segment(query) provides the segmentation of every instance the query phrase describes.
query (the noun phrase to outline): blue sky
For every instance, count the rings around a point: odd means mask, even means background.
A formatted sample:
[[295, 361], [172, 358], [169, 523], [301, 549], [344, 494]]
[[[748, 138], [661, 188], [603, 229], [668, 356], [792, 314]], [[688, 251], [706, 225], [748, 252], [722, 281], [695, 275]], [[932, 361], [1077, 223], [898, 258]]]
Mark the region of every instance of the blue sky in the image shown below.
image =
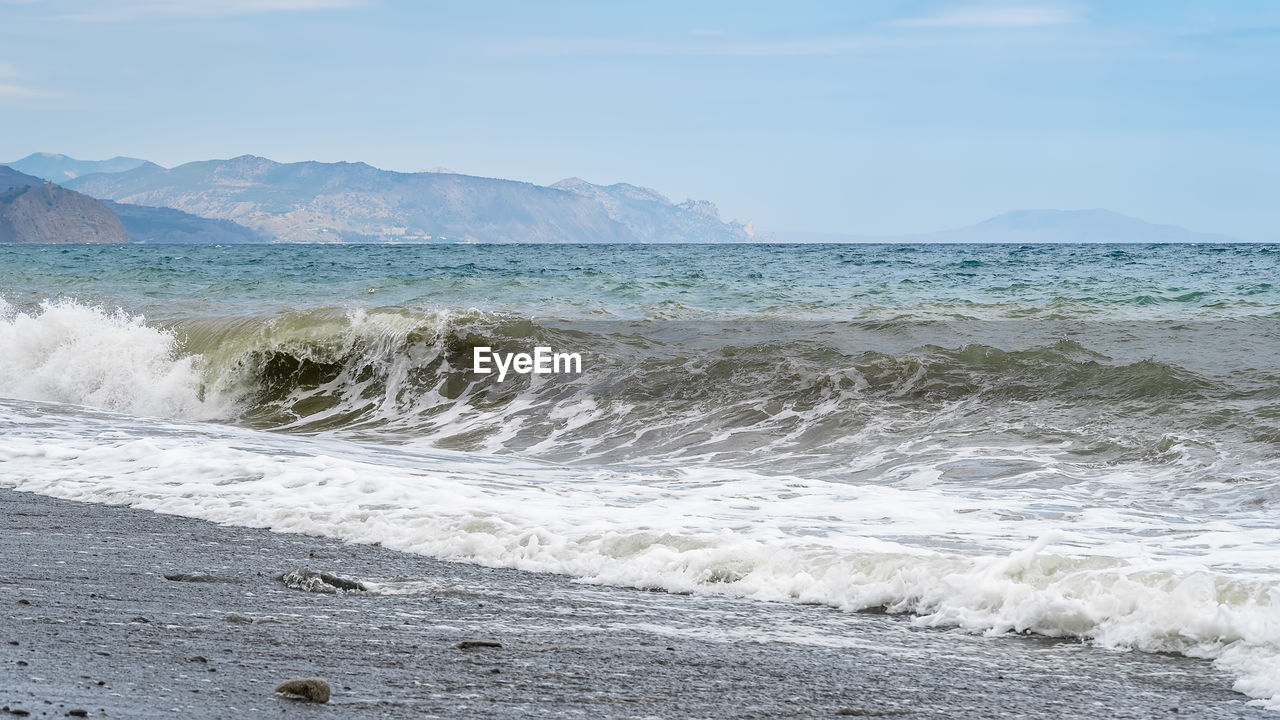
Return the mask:
[[573, 175], [601, 184], [624, 181], [655, 188], [677, 201], [690, 197], [715, 201], [726, 218], [754, 219], [759, 229], [888, 234], [952, 228], [1016, 208], [1107, 208], [1148, 219], [1255, 240], [1280, 239], [1280, 2], [1017, 2], [890, 1], [878, 2], [453, 2], [352, 0], [0, 0], [0, 161], [48, 150], [90, 160], [129, 154], [166, 164], [252, 153], [280, 160], [362, 160], [383, 168], [410, 171], [441, 166], [472, 174], [548, 183]]

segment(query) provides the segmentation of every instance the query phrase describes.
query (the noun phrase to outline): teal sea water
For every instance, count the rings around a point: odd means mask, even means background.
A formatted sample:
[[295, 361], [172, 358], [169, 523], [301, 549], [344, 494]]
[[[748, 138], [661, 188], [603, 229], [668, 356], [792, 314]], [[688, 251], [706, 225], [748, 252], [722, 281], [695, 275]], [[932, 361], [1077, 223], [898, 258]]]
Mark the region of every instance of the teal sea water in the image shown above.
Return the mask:
[[[1174, 652], [1214, 660], [1258, 704], [1280, 709], [1280, 248], [1264, 245], [1072, 246], [433, 246], [0, 246], [0, 484], [63, 497], [134, 505], [221, 521], [321, 534], [469, 562], [567, 574], [590, 582], [904, 613], [916, 623], [984, 632], [1031, 632], [1140, 651]], [[543, 346], [583, 355], [582, 374], [508, 377], [504, 382], [470, 371], [476, 345], [513, 353]]]
[[803, 313], [848, 320], [886, 309], [938, 308], [1009, 317], [1051, 317], [1122, 313], [1125, 308], [1161, 308], [1168, 314], [1225, 312], [1275, 306], [1280, 293], [1274, 282], [1280, 248], [1267, 245], [1190, 246], [1186, 245], [692, 245], [482, 245], [126, 246], [0, 246], [9, 302], [29, 303], [57, 295], [127, 301], [145, 309], [173, 314], [208, 307], [238, 312], [321, 306], [469, 307], [550, 316], [668, 317], [670, 313]]

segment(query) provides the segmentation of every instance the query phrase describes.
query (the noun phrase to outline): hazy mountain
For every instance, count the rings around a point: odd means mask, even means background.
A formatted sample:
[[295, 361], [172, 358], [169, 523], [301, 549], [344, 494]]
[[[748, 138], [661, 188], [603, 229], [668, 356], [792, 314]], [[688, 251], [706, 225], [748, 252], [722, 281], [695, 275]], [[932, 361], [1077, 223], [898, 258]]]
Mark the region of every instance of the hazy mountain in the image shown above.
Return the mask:
[[678, 242], [682, 238], [697, 238], [696, 242], [738, 242], [751, 239], [753, 234], [749, 224], [745, 226], [735, 223], [727, 224], [720, 219], [716, 206], [710, 202], [689, 200], [676, 205], [654, 190], [623, 183], [606, 186], [593, 185], [578, 178], [570, 178], [554, 183], [551, 187], [591, 199], [601, 205], [613, 220], [621, 224], [640, 242]]
[[124, 172], [138, 167], [147, 161], [126, 157], [115, 157], [107, 160], [95, 161], [78, 160], [61, 154], [41, 153], [34, 153], [20, 160], [7, 164], [18, 170], [60, 184], [80, 176], [100, 172], [109, 173]]
[[1105, 209], [1085, 210], [1021, 210], [1001, 214], [976, 225], [957, 229], [915, 236], [922, 242], [959, 242], [1064, 243], [1210, 243], [1231, 242], [1232, 238], [1217, 234], [1194, 232], [1178, 226], [1151, 223]]
[[228, 220], [203, 218], [169, 208], [159, 208], [103, 201], [118, 216], [132, 242], [156, 244], [235, 244], [269, 242], [271, 238]]
[[[38, 193], [3, 193], [5, 220], [0, 228], [0, 242], [68, 242], [202, 243], [221, 244], [268, 242], [272, 239], [228, 220], [202, 218], [177, 210], [99, 201], [85, 195], [48, 183], [41, 178], [19, 172], [0, 164], [0, 191], [33, 187], [43, 189]], [[123, 228], [127, 236], [122, 240], [115, 232], [116, 224]], [[116, 217], [114, 224], [107, 215]]]
[[1177, 226], [1151, 223], [1105, 209], [1086, 210], [1020, 210], [1002, 214], [975, 225], [931, 233], [891, 236], [865, 236], [802, 232], [780, 232], [773, 234], [777, 240], [787, 242], [1000, 243], [1149, 243], [1223, 243], [1236, 241], [1229, 236], [1191, 231]]
[[0, 194], [0, 242], [11, 243], [128, 243], [129, 237], [117, 216], [102, 203], [88, 196], [48, 183], [42, 182], [10, 189]]
[[[676, 204], [656, 191], [623, 183], [601, 187], [573, 177], [548, 186], [435, 171], [401, 173], [379, 170], [363, 163], [279, 163], [253, 156], [190, 163], [171, 169], [123, 157], [89, 164], [59, 155], [37, 154], [24, 159], [25, 167], [107, 167], [114, 162], [134, 165], [124, 172], [99, 172], [69, 180], [67, 185], [108, 201], [135, 242], [166, 243], [204, 242], [225, 244], [279, 240], [300, 242], [369, 241], [485, 242], [738, 242], [756, 239], [789, 242], [1052, 243], [1217, 243], [1234, 241], [1229, 237], [1147, 222], [1107, 210], [1022, 210], [1001, 214], [976, 225], [937, 232], [895, 236], [860, 236], [831, 233], [779, 232], [757, 239], [750, 225], [722, 221], [713, 203], [689, 200]], [[39, 178], [0, 165], [0, 189], [42, 184]]]
[[252, 155], [232, 159], [193, 162], [169, 170], [149, 163], [123, 173], [88, 175], [69, 182], [70, 186], [94, 196], [120, 202], [172, 208], [203, 217], [227, 219], [284, 241], [572, 242], [577, 243], [667, 241], [680, 242], [721, 242], [748, 238], [744, 227], [720, 222], [709, 203], [672, 204], [659, 194], [624, 185], [600, 188], [578, 181], [557, 187], [447, 173], [398, 173], [377, 169], [363, 163], [278, 163]]
[[0, 191], [10, 190], [10, 189], [44, 184], [44, 180], [40, 178], [20, 172], [4, 165], [0, 165]]

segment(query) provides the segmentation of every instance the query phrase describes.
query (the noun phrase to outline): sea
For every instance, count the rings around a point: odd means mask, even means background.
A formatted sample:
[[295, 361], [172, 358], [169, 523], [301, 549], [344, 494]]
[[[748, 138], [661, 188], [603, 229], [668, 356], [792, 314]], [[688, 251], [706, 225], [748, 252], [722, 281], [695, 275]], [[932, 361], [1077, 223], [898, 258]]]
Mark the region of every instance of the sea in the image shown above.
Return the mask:
[[[994, 635], [1051, 636], [1131, 652], [1174, 653], [1212, 661], [1248, 702], [1280, 712], [1280, 245], [771, 245], [510, 245], [0, 246], [0, 487], [365, 543], [453, 561], [569, 576], [583, 583], [897, 614], [912, 624]], [[581, 372], [498, 375], [474, 371], [476, 347], [510, 355], [541, 347], [581, 356]]]

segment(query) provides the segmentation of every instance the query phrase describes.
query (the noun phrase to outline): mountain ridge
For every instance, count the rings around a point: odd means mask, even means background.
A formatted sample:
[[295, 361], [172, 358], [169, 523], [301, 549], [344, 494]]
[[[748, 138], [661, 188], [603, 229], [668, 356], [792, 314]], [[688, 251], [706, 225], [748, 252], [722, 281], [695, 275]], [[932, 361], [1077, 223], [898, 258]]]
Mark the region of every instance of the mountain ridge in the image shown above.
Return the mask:
[[61, 183], [88, 174], [100, 172], [123, 172], [145, 163], [143, 159], [118, 156], [106, 160], [92, 161], [81, 160], [57, 153], [37, 152], [15, 161], [5, 164], [19, 171], [56, 183]]
[[160, 244], [231, 244], [269, 243], [272, 239], [231, 221], [200, 217], [172, 209], [119, 203], [107, 200], [101, 202], [113, 211], [120, 220], [133, 243]]
[[198, 161], [167, 169], [149, 162], [125, 172], [89, 174], [69, 181], [68, 186], [104, 200], [176, 209], [202, 217], [230, 220], [285, 242], [378, 241], [592, 243], [661, 242], [739, 242], [750, 238], [749, 226], [721, 221], [713, 204], [691, 200], [676, 205], [657, 192], [624, 184], [597, 186], [583, 181], [560, 187], [454, 173], [386, 171], [361, 162], [326, 163], [315, 161], [280, 163], [260, 156], [243, 155], [227, 159]]
[[[115, 242], [179, 244], [186, 243], [230, 244], [270, 242], [270, 238], [226, 220], [202, 218], [175, 210], [101, 201], [0, 164], [0, 224], [0, 242], [54, 244], [58, 243]], [[126, 237], [119, 237], [117, 225], [123, 228]]]
[[0, 192], [17, 188], [43, 184], [45, 181], [41, 178], [24, 173], [5, 165], [0, 165]]
[[[572, 243], [751, 242], [1016, 243], [1227, 243], [1234, 238], [1143, 220], [1102, 208], [1075, 210], [1031, 209], [1007, 211], [969, 226], [923, 233], [872, 236], [837, 233], [779, 232], [757, 236], [751, 223], [724, 222], [714, 203], [689, 199], [677, 204], [658, 191], [623, 182], [598, 186], [575, 176], [547, 185], [432, 170], [412, 172], [386, 171], [363, 162], [280, 162], [247, 153], [232, 158], [195, 161], [171, 168], [140, 160], [128, 170], [90, 173], [67, 180], [67, 186], [103, 200], [154, 210], [126, 210], [131, 232], [153, 242], [248, 242], [277, 240], [289, 242], [497, 242]], [[194, 217], [225, 224], [199, 227]], [[164, 215], [153, 208], [166, 208], [186, 215]], [[38, 154], [42, 157], [80, 162], [62, 155]]]
[[42, 181], [38, 184], [17, 186], [0, 193], [0, 243], [10, 244], [128, 243], [131, 239], [117, 215], [102, 203], [86, 195], [63, 188], [55, 184]]

